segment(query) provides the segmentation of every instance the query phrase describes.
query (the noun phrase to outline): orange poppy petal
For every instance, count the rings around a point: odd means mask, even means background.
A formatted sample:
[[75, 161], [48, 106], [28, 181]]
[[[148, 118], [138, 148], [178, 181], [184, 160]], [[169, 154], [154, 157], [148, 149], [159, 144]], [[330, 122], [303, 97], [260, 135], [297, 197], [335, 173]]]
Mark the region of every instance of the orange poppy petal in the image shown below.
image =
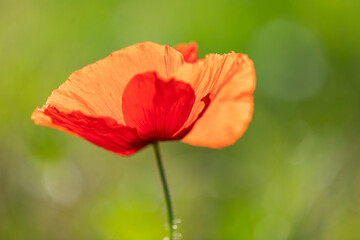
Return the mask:
[[129, 82], [124, 91], [122, 105], [126, 125], [137, 129], [140, 136], [150, 141], [157, 141], [174, 140], [179, 139], [179, 135], [175, 135], [183, 126], [185, 122], [188, 118], [193, 106], [195, 98], [194, 91], [189, 84], [172, 79], [165, 81], [159, 78], [155, 72], [144, 73], [137, 75]]
[[[156, 72], [159, 76], [165, 79], [177, 69], [184, 62], [183, 57], [179, 52], [169, 46], [146, 42], [133, 45], [118, 51], [114, 52], [109, 56], [85, 67], [71, 74], [67, 81], [51, 94], [45, 105], [51, 105], [63, 112], [79, 111], [86, 115], [96, 117], [106, 116], [115, 119], [119, 124], [124, 124], [123, 116], [121, 107], [122, 105], [122, 95], [125, 87], [132, 77], [140, 73], [152, 71]], [[42, 114], [34, 114], [33, 118], [45, 118], [39, 116]]]
[[69, 134], [77, 136], [75, 133], [69, 131], [65, 128], [61, 126], [55, 125], [52, 121], [50, 117], [43, 113], [49, 106], [44, 106], [41, 108], [37, 107], [33, 112], [31, 116], [31, 120], [33, 120], [36, 125], [40, 125], [49, 127], [54, 128], [61, 131], [65, 132]]
[[193, 63], [197, 61], [198, 56], [197, 55], [198, 47], [196, 43], [195, 42], [191, 42], [187, 44], [183, 43], [176, 46], [175, 49], [182, 53], [184, 57], [184, 60], [189, 63]]
[[136, 129], [118, 124], [114, 119], [103, 117], [91, 117], [87, 116], [82, 113], [77, 111], [68, 113], [61, 112], [53, 106], [49, 106], [45, 108], [43, 113], [50, 118], [55, 127], [65, 129], [69, 132], [85, 139], [97, 145], [115, 153], [123, 155], [130, 155], [145, 146], [146, 142], [139, 138]]
[[182, 141], [192, 145], [219, 148], [233, 144], [245, 131], [252, 117], [253, 107], [253, 92], [255, 88], [255, 70], [252, 62], [246, 55], [231, 53], [223, 55], [211, 54], [193, 64], [185, 64], [176, 72], [174, 78], [182, 80], [190, 84], [195, 91], [196, 98], [193, 109], [186, 124], [190, 124], [204, 104], [201, 99], [209, 93], [211, 102], [209, 107], [201, 118], [197, 122], [192, 130]]

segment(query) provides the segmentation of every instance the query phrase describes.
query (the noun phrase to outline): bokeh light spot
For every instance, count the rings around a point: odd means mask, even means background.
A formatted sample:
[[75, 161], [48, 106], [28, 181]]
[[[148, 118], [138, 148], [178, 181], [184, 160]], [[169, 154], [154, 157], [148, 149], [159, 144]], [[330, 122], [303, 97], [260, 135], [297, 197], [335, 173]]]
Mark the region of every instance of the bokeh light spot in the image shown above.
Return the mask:
[[253, 45], [253, 58], [256, 66], [258, 83], [258, 87], [266, 92], [269, 96], [290, 101], [297, 101], [302, 100], [317, 94], [323, 85], [326, 71], [326, 59], [322, 51], [321, 46], [315, 36], [302, 26], [287, 20], [274, 20], [259, 29], [255, 37]]
[[82, 188], [82, 177], [80, 172], [76, 166], [72, 164], [68, 164], [65, 162], [61, 162], [57, 163], [52, 163], [47, 165], [44, 172], [43, 177], [43, 184], [45, 189], [53, 201], [60, 204], [66, 205], [70, 205], [76, 202], [80, 195]]

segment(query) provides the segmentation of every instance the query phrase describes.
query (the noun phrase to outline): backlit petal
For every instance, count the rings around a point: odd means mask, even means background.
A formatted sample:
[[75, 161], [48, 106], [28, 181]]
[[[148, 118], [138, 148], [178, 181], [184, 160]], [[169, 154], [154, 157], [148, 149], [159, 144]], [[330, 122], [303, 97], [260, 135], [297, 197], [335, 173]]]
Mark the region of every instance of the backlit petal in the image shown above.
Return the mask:
[[255, 88], [255, 72], [252, 61], [246, 55], [231, 53], [223, 55], [211, 54], [193, 64], [185, 64], [176, 72], [174, 77], [190, 84], [195, 91], [196, 98], [193, 109], [186, 124], [190, 124], [204, 104], [201, 99], [210, 93], [210, 105], [204, 114], [197, 122], [192, 130], [182, 141], [193, 145], [217, 148], [227, 146], [234, 143], [245, 131], [252, 117], [253, 107], [253, 92]]
[[[115, 119], [118, 123], [123, 124], [122, 103], [122, 95], [125, 87], [132, 77], [140, 73], [152, 71], [156, 72], [162, 79], [166, 79], [184, 62], [182, 54], [170, 47], [149, 42], [136, 44], [118, 51], [114, 52], [109, 56], [85, 67], [71, 74], [67, 81], [51, 94], [45, 105], [51, 105], [63, 112], [79, 111], [87, 116], [100, 117], [106, 116]], [[44, 112], [39, 110], [39, 114], [32, 115], [37, 118], [36, 122], [41, 125], [48, 125], [48, 119], [39, 116]]]

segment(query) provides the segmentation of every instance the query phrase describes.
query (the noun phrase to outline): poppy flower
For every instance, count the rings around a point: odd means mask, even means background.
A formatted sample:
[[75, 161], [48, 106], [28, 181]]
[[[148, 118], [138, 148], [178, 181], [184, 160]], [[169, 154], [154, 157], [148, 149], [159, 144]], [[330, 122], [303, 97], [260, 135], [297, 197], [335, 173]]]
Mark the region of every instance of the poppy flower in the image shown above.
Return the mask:
[[159, 141], [180, 140], [191, 145], [215, 148], [225, 147], [234, 143], [245, 131], [252, 117], [253, 107], [253, 92], [255, 88], [255, 72], [253, 63], [246, 55], [232, 52], [224, 55], [212, 54], [206, 55], [204, 59], [197, 59], [197, 45], [193, 43], [179, 45], [175, 48], [150, 42], [145, 42], [130, 46], [112, 53], [107, 57], [74, 72], [58, 89], [54, 90], [43, 107], [36, 108], [31, 117], [35, 124], [51, 127], [85, 139], [105, 149], [121, 155], [131, 155], [150, 143]]

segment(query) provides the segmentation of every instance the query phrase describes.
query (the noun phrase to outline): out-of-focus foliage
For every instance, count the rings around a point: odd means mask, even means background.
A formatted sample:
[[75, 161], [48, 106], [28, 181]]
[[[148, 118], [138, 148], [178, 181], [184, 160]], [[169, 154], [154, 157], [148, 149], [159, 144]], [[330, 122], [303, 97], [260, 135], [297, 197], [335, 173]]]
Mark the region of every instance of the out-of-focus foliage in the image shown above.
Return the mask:
[[360, 239], [360, 70], [360, 2], [356, 0], [307, 0], [285, 1], [249, 0], [153, 1], [127, 0], [123, 1], [25, 0], [0, 0], [0, 239], [68, 240], [91, 239], [158, 240], [165, 236], [165, 206], [152, 151], [148, 148], [128, 158], [111, 154], [82, 140], [49, 128], [35, 126], [29, 118], [35, 106], [45, 103], [46, 97], [74, 71], [107, 55], [111, 52], [138, 42], [151, 41], [171, 45], [192, 40], [197, 40], [201, 57], [210, 52], [225, 53], [232, 50], [247, 53], [254, 60], [258, 76], [254, 118], [245, 136], [233, 146], [220, 150], [197, 148], [180, 143], [163, 143], [162, 147], [177, 217], [182, 220], [179, 229], [185, 240], [221, 240], [252, 239], [257, 240], [280, 239], [353, 240]]

